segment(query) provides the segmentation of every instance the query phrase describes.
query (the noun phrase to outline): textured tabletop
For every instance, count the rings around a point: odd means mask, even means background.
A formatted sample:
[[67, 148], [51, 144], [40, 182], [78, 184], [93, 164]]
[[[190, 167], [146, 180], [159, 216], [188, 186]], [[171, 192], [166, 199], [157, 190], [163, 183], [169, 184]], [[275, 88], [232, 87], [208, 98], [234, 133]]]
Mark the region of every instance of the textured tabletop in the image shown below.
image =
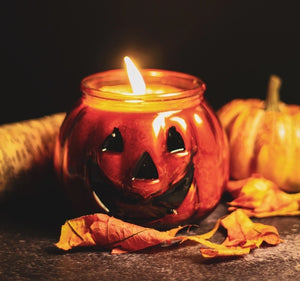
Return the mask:
[[[207, 280], [300, 280], [300, 217], [275, 217], [256, 220], [264, 223], [276, 226], [284, 243], [271, 247], [266, 246], [252, 251], [249, 255], [239, 258], [230, 258], [211, 260], [204, 260], [199, 253], [199, 245], [176, 245], [166, 248], [153, 248], [136, 253], [113, 255], [105, 251], [86, 249], [63, 253], [57, 250], [53, 244], [58, 241], [61, 225], [68, 215], [65, 207], [65, 203], [60, 194], [56, 191], [49, 194], [42, 192], [12, 199], [2, 204], [0, 210], [1, 221], [0, 226], [0, 280], [112, 280]], [[201, 222], [198, 231], [200, 233], [210, 230], [218, 218], [226, 212], [225, 205], [221, 202], [213, 213]], [[215, 237], [221, 241], [222, 237]], [[44, 202], [41, 198], [45, 198]]]

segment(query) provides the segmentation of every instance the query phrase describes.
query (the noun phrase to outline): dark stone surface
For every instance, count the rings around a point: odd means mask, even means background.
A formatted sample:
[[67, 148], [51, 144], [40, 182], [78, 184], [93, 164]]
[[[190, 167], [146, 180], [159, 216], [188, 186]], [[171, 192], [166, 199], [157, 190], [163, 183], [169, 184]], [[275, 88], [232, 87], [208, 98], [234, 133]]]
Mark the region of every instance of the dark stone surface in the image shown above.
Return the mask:
[[[63, 253], [57, 250], [53, 244], [58, 241], [61, 225], [69, 215], [65, 207], [66, 203], [59, 192], [45, 193], [41, 192], [38, 194], [10, 199], [1, 204], [0, 213], [0, 280], [112, 280], [249, 280], [300, 280], [300, 217], [276, 217], [257, 220], [264, 223], [273, 225], [278, 228], [280, 235], [285, 242], [273, 247], [266, 246], [253, 250], [250, 254], [240, 258], [227, 258], [212, 260], [204, 260], [199, 253], [199, 245], [184, 244], [180, 246], [176, 245], [166, 248], [154, 248], [135, 253], [116, 255], [103, 251], [87, 249]], [[213, 213], [200, 223], [200, 227], [195, 230], [198, 234], [211, 229], [217, 219], [226, 212], [225, 205], [221, 202]], [[222, 242], [222, 235], [218, 234], [215, 239]]]

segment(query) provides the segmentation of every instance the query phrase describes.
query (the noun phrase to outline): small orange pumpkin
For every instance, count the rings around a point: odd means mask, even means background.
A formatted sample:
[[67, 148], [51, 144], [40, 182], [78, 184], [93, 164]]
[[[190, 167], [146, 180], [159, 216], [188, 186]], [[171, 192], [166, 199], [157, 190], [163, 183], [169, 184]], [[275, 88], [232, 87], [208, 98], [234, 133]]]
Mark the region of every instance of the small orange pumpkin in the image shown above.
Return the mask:
[[266, 101], [255, 99], [236, 99], [223, 106], [217, 113], [220, 120], [227, 133], [230, 147], [230, 171], [232, 179], [242, 179], [248, 177], [254, 172], [260, 173], [266, 178], [271, 180], [278, 184], [284, 190], [290, 192], [300, 191], [300, 106], [296, 105], [288, 105], [279, 101], [279, 91], [281, 84], [281, 79], [273, 74], [270, 78]]

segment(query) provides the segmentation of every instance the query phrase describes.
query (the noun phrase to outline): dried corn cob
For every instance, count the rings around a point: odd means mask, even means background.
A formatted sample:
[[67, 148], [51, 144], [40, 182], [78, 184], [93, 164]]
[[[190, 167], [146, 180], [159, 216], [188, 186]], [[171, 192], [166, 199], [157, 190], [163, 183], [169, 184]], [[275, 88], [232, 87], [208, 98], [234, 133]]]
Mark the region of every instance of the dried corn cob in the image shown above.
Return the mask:
[[38, 119], [34, 119], [20, 122], [2, 125], [0, 127], [0, 199], [4, 198], [6, 194], [16, 191], [23, 191], [17, 189], [22, 189], [26, 185], [30, 185], [33, 180], [47, 174], [52, 165], [54, 147], [56, 138], [60, 127], [66, 113], [58, 113], [53, 115], [43, 117]]

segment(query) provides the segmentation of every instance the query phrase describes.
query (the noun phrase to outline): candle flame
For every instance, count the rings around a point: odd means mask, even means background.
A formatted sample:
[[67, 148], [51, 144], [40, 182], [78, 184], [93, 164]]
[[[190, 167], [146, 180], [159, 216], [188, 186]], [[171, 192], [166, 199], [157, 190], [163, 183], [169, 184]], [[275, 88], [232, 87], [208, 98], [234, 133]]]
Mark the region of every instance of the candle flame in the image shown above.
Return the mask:
[[146, 86], [143, 78], [141, 74], [138, 69], [132, 61], [128, 56], [125, 56], [124, 59], [127, 71], [128, 76], [131, 86], [132, 90], [134, 94], [139, 94], [139, 95], [147, 93], [146, 92]]

